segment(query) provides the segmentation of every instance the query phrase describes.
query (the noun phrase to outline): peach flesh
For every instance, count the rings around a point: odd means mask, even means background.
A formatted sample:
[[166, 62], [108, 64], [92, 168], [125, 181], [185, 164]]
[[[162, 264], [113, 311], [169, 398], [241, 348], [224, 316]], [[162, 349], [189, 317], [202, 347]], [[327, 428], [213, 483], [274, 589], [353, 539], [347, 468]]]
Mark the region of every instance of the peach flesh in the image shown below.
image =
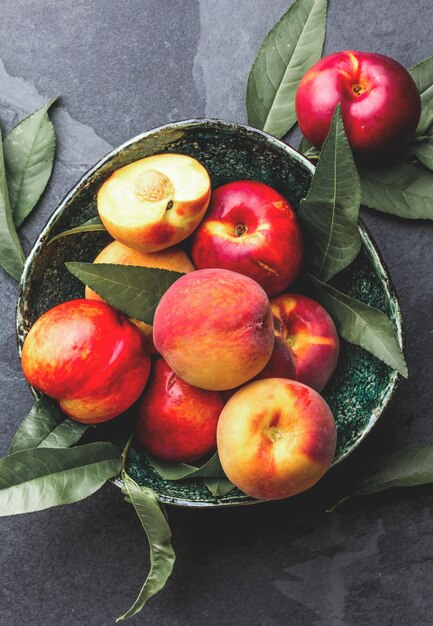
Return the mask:
[[182, 154], [167, 153], [146, 157], [116, 170], [100, 188], [97, 198], [98, 212], [103, 223], [112, 236], [125, 245], [143, 252], [156, 252], [172, 246], [187, 238], [197, 226], [204, 214], [209, 203], [210, 195], [210, 179], [206, 170], [197, 160]]

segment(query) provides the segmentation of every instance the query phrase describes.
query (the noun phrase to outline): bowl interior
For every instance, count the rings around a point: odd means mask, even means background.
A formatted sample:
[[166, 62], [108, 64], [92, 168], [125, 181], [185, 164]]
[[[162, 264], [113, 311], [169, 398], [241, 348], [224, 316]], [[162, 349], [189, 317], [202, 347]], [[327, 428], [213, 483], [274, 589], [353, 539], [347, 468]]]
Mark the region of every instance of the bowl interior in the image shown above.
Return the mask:
[[[247, 127], [216, 121], [197, 120], [171, 124], [139, 136], [112, 152], [92, 169], [65, 198], [41, 234], [27, 262], [22, 281], [18, 306], [17, 331], [20, 348], [29, 328], [43, 313], [60, 302], [85, 295], [83, 285], [66, 270], [65, 261], [91, 261], [110, 239], [105, 233], [84, 233], [49, 242], [56, 234], [81, 224], [96, 214], [96, 194], [103, 181], [115, 170], [139, 158], [162, 152], [177, 152], [196, 157], [209, 171], [213, 188], [228, 182], [241, 179], [254, 179], [267, 183], [279, 191], [297, 209], [302, 198], [306, 195], [314, 168], [308, 161], [287, 145], [259, 131]], [[339, 462], [355, 448], [377, 420], [392, 395], [399, 376], [386, 365], [359, 347], [348, 344], [341, 340], [341, 354], [336, 372], [323, 393], [336, 419], [338, 435], [335, 463]], [[368, 233], [361, 226], [362, 250], [356, 261], [334, 279], [333, 284], [350, 295], [385, 312], [393, 321], [399, 340], [402, 345], [401, 316], [397, 300], [385, 268]], [[214, 498], [199, 479], [173, 482], [162, 480], [138, 450], [131, 448], [128, 470], [138, 483], [152, 487], [165, 502], [191, 506], [207, 506], [255, 502], [237, 489], [218, 499]]]

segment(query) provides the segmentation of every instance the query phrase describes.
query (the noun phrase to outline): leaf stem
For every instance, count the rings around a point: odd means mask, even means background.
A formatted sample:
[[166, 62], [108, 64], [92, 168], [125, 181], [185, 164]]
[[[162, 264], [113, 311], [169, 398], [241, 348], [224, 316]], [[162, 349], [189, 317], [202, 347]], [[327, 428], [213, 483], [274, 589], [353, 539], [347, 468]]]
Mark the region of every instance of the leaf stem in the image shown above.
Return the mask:
[[127, 455], [133, 439], [134, 433], [132, 433], [129, 437], [121, 454], [122, 466], [122, 474], [125, 470], [125, 468]]

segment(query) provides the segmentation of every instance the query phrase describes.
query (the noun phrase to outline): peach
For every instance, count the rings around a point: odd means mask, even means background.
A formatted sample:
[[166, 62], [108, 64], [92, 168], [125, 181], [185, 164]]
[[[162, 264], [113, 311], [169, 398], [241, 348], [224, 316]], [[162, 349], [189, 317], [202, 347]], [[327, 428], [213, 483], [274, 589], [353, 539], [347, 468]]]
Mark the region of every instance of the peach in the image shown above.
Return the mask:
[[211, 390], [223, 390], [235, 387], [250, 379], [263, 369], [270, 357], [274, 342], [274, 332], [270, 304], [265, 292], [254, 280], [238, 273], [222, 269], [203, 269], [187, 274], [176, 281], [162, 297], [156, 309], [154, 319], [154, 345], [178, 376], [193, 386]]
[[152, 454], [161, 459], [170, 462], [191, 462], [207, 454], [216, 448], [216, 431], [218, 419], [224, 405], [220, 392], [200, 389], [192, 386], [180, 379], [161, 357], [154, 361], [149, 382], [139, 406], [139, 416], [136, 428], [137, 438], [141, 445]]
[[[179, 247], [175, 246], [162, 251], [151, 253], [143, 253], [123, 245], [117, 241], [113, 241], [102, 250], [95, 259], [93, 263], [104, 263], [156, 268], [186, 273], [195, 270], [194, 266], [185, 252]], [[145, 334], [146, 340], [146, 344], [151, 352], [155, 352], [152, 339], [152, 325], [131, 318], [131, 321]], [[90, 288], [86, 286], [85, 293], [85, 298], [102, 301], [104, 300]]]
[[98, 212], [103, 223], [112, 236], [125, 245], [143, 252], [154, 252], [170, 247], [188, 237], [200, 222], [207, 208], [210, 198], [210, 179], [206, 170], [197, 160], [182, 154], [167, 153], [155, 155], [138, 160], [115, 171], [104, 183], [98, 192], [97, 201]]
[[299, 381], [320, 392], [332, 376], [338, 360], [339, 352], [339, 340], [335, 326], [329, 315], [322, 306], [310, 298], [297, 294], [284, 294], [271, 300], [271, 304], [275, 329], [275, 343], [273, 352], [267, 365], [257, 378], [283, 377]]
[[273, 378], [253, 382], [240, 389], [226, 404], [220, 416], [217, 429], [217, 446], [222, 466], [229, 480], [246, 494], [259, 499], [269, 500], [286, 498], [310, 488], [321, 478], [330, 466], [334, 457], [336, 445], [336, 428], [333, 416], [326, 402], [316, 391], [301, 383], [281, 378]]
[[69, 416], [81, 422], [90, 423], [104, 422], [121, 414], [137, 400], [146, 385], [150, 369], [150, 358], [144, 347], [144, 335], [126, 317], [104, 302], [79, 299], [62, 303], [49, 310], [37, 320], [30, 330], [24, 342], [22, 353], [22, 366], [25, 377], [34, 388], [59, 401], [61, 409]]

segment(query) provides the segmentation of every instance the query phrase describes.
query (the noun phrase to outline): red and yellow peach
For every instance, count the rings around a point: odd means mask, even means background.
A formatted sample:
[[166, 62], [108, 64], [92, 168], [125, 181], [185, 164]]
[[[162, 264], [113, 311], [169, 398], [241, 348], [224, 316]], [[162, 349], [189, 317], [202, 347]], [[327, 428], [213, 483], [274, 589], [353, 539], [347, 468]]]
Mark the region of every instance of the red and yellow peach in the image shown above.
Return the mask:
[[177, 280], [162, 297], [155, 312], [153, 337], [156, 348], [180, 378], [194, 386], [212, 390], [222, 390], [235, 387], [250, 379], [263, 369], [270, 357], [274, 342], [274, 331], [270, 303], [263, 289], [249, 277], [223, 269], [204, 269], [189, 273]]
[[220, 416], [217, 429], [217, 445], [222, 466], [229, 480], [245, 493], [255, 498], [267, 500], [287, 498], [313, 486], [330, 467], [335, 453], [336, 443], [336, 427], [331, 411], [323, 398], [314, 390], [301, 383], [281, 378], [274, 378], [253, 382], [241, 388], [226, 404]]

